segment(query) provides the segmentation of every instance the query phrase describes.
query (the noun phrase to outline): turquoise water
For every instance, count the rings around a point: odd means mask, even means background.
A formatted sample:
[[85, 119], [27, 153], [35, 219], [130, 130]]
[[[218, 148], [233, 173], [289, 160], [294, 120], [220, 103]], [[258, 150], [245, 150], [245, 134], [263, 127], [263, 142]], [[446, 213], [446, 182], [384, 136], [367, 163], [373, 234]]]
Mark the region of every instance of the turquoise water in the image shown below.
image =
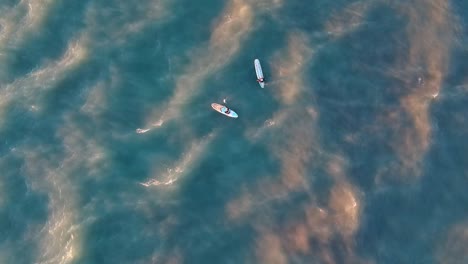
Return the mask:
[[[0, 4], [0, 263], [393, 263], [468, 263], [468, 187], [468, 107], [468, 1], [424, 0], [396, 1], [202, 0], [111, 1], [3, 0]], [[228, 118], [210, 109], [213, 102], [224, 103], [239, 114], [239, 119]], [[253, 63], [255, 57], [261, 61], [267, 82], [264, 90], [257, 85]]]

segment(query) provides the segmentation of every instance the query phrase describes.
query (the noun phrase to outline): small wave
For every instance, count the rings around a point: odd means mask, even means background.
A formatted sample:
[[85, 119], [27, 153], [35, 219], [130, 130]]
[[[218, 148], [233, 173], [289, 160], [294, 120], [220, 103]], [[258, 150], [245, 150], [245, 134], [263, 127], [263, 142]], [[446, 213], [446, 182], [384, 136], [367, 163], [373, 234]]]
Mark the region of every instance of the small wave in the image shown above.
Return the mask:
[[136, 133], [140, 134], [145, 133], [151, 130], [149, 129], [142, 129], [138, 128], [137, 130], [136, 128]]
[[148, 181], [143, 183], [139, 183], [142, 185], [146, 187], [154, 186], [165, 185], [171, 185], [178, 179], [169, 179], [166, 181], [159, 181], [155, 179], [151, 179]]
[[164, 124], [164, 120], [160, 119], [158, 122], [151, 124], [151, 127], [147, 128], [140, 128], [136, 129], [136, 133], [140, 134], [145, 133], [151, 130], [156, 127], [160, 127]]
[[[204, 152], [207, 146], [212, 140], [214, 136], [214, 132], [200, 140], [194, 140], [189, 148], [176, 163], [175, 167], [167, 168], [166, 172], [161, 174], [160, 176], [154, 177], [145, 182], [139, 183], [145, 187], [156, 186], [169, 186], [173, 184], [184, 175], [188, 168], [192, 167], [195, 163], [195, 162], [199, 161], [202, 156], [201, 154]], [[155, 174], [159, 174], [157, 171]]]

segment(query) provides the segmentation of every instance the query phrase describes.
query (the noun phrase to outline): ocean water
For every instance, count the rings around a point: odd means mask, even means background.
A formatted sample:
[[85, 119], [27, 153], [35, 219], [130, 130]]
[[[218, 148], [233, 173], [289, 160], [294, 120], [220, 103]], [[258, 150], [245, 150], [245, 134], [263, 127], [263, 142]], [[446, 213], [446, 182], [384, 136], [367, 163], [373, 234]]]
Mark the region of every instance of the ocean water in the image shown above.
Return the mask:
[[[468, 1], [460, 0], [212, 0], [70, 1], [48, 0], [0, 0], [0, 263], [200, 263], [321, 264], [356, 263], [468, 263]], [[240, 115], [238, 119], [228, 118], [210, 109], [213, 102], [226, 104]], [[257, 84], [252, 60], [260, 58], [267, 83], [263, 90]]]

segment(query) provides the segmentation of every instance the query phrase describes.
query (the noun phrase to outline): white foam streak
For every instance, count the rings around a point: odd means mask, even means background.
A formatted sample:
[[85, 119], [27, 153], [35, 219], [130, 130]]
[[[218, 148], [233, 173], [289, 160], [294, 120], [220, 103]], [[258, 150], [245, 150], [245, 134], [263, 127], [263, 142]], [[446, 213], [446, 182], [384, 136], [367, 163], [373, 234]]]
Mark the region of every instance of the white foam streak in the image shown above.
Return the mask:
[[39, 82], [37, 86], [42, 86], [42, 88], [48, 88], [54, 85], [57, 79], [58, 79], [76, 66], [83, 62], [83, 60], [87, 58], [88, 51], [85, 45], [85, 40], [81, 38], [76, 39], [78, 40], [73, 40], [68, 43], [67, 49], [64, 55], [57, 61], [46, 65], [42, 68], [32, 72], [30, 76], [32, 80], [29, 81]]
[[34, 191], [48, 195], [48, 207], [49, 215], [46, 223], [36, 237], [40, 239], [38, 251], [40, 254], [37, 258], [36, 263], [72, 263], [80, 253], [81, 247], [81, 222], [77, 203], [78, 195], [74, 178], [77, 172], [84, 169], [87, 173], [81, 176], [96, 178], [105, 164], [106, 156], [98, 141], [87, 135], [71, 117], [67, 117], [62, 127], [57, 134], [57, 138], [63, 138], [64, 154], [55, 153], [55, 149], [40, 147], [30, 149], [25, 146], [14, 152], [18, 155], [22, 156], [25, 161], [24, 172]]
[[24, 155], [26, 172], [34, 190], [38, 192], [44, 192], [48, 194], [49, 198], [49, 215], [48, 220], [38, 236], [41, 241], [39, 247], [40, 256], [38, 256], [37, 263], [68, 263], [73, 259], [74, 253], [79, 248], [73, 232], [70, 232], [70, 228], [76, 219], [75, 208], [74, 203], [75, 203], [73, 187], [66, 178], [66, 174], [57, 168], [45, 157], [51, 155], [44, 149], [29, 150], [23, 149], [21, 154]]
[[[6, 64], [2, 61], [9, 56], [9, 50], [14, 49], [23, 42], [25, 37], [32, 33], [37, 32], [47, 14], [48, 10], [53, 6], [54, 1], [47, 1], [23, 0], [11, 8], [0, 10], [0, 66], [0, 76], [0, 82], [8, 73], [8, 68], [3, 68]], [[0, 118], [2, 120], [3, 105], [8, 104], [12, 99], [13, 95], [6, 93], [10, 93], [13, 91], [4, 91], [9, 89], [4, 86], [0, 95]], [[6, 85], [3, 82], [2, 85]]]
[[[41, 26], [42, 22], [47, 15], [49, 11], [56, 1], [54, 0], [22, 0], [15, 6], [10, 9], [4, 10], [0, 13], [0, 23], [2, 30], [0, 34], [0, 50], [1, 50], [8, 46], [13, 47], [19, 44], [24, 38], [28, 34], [35, 31]], [[23, 10], [27, 10], [25, 15]]]
[[0, 117], [3, 116], [5, 110], [14, 102], [24, 104], [26, 109], [34, 111], [40, 110], [40, 102], [36, 101], [41, 99], [41, 93], [55, 87], [58, 82], [62, 80], [67, 73], [73, 70], [87, 59], [87, 49], [79, 38], [78, 40], [70, 42], [68, 48], [62, 58], [57, 61], [49, 63], [43, 67], [33, 71], [22, 78], [16, 80], [12, 83], [7, 85], [0, 92]]

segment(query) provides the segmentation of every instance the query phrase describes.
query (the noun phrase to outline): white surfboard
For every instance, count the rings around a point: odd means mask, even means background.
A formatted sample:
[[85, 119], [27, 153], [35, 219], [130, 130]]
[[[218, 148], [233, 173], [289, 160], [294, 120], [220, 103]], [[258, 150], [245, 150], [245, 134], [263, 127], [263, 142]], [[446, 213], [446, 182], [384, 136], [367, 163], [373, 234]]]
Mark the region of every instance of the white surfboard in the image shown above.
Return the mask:
[[258, 82], [261, 88], [264, 88], [264, 78], [260, 62], [257, 58], [256, 60], [255, 58], [254, 63], [257, 78], [257, 82]]
[[222, 114], [232, 118], [238, 118], [238, 116], [236, 112], [223, 105], [215, 103], [212, 103], [211, 106], [214, 110]]

